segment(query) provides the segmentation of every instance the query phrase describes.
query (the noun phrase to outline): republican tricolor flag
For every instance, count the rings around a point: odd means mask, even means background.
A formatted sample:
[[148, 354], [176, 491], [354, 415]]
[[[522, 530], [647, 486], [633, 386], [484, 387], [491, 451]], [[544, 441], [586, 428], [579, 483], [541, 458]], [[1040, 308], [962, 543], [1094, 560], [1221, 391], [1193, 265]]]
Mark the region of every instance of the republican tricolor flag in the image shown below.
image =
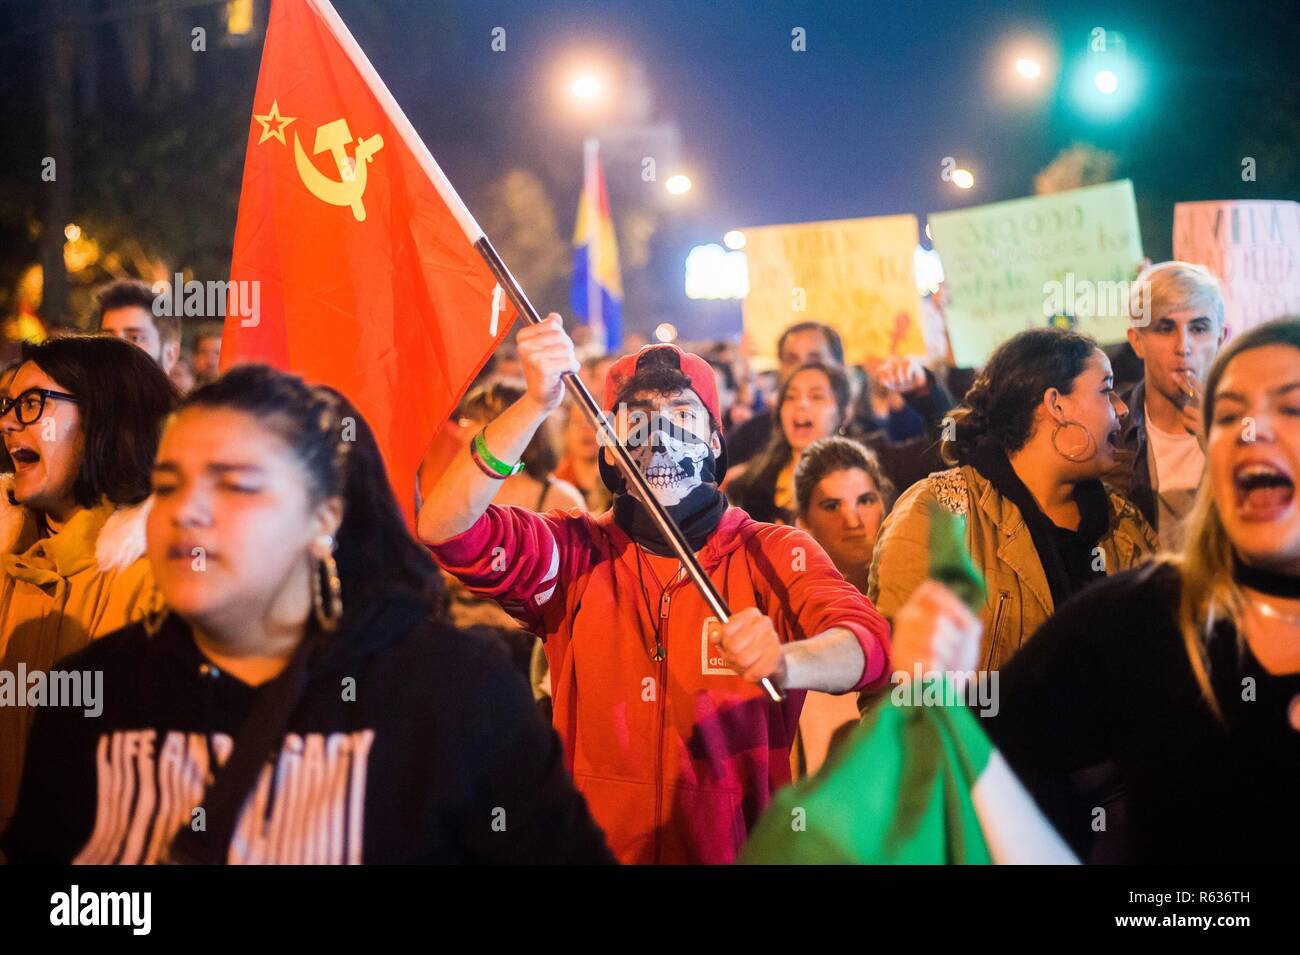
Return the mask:
[[475, 246], [483, 233], [328, 0], [275, 0], [271, 10], [250, 125], [231, 271], [232, 282], [260, 282], [260, 311], [252, 316], [227, 315], [221, 364], [260, 361], [339, 389], [355, 403], [375, 432], [400, 506], [413, 522], [416, 470], [434, 435], [511, 324], [515, 315]]
[[593, 340], [612, 353], [622, 346], [622, 303], [623, 295], [615, 233], [603, 171], [600, 164], [598, 142], [589, 138], [584, 145], [584, 184], [579, 203], [574, 240], [574, 266], [571, 290], [571, 307], [578, 318], [592, 329]]

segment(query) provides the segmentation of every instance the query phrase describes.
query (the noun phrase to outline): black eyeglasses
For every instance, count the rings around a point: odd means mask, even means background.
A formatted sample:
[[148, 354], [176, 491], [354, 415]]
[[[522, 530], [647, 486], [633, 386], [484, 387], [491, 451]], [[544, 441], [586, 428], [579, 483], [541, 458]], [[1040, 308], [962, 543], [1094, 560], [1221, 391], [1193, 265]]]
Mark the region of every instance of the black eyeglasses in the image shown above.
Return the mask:
[[43, 388], [31, 388], [19, 394], [16, 398], [0, 397], [0, 421], [13, 409], [18, 422], [23, 425], [32, 425], [39, 421], [43, 415], [47, 399], [67, 400], [76, 403], [80, 400], [75, 395]]

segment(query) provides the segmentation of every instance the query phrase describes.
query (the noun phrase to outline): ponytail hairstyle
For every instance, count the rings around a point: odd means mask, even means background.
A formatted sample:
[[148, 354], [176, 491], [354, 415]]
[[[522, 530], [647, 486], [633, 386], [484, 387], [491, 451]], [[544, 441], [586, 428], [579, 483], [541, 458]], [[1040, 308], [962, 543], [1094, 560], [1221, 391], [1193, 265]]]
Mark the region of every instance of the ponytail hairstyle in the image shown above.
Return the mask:
[[1023, 331], [1010, 338], [996, 349], [959, 406], [950, 413], [951, 428], [946, 424], [940, 453], [949, 465], [964, 465], [977, 445], [989, 440], [1008, 454], [1022, 449], [1032, 436], [1036, 411], [1048, 389], [1055, 388], [1063, 394], [1070, 394], [1077, 378], [1098, 346], [1091, 338], [1076, 332], [1050, 327]]
[[[1194, 507], [1187, 519], [1187, 533], [1182, 554], [1164, 554], [1159, 559], [1178, 568], [1182, 584], [1178, 615], [1178, 624], [1187, 654], [1203, 696], [1217, 715], [1222, 716], [1210, 679], [1206, 639], [1220, 615], [1237, 625], [1242, 619], [1245, 597], [1233, 578], [1234, 549], [1216, 505], [1210, 479], [1202, 481]], [[1285, 318], [1259, 325], [1235, 338], [1219, 353], [1207, 376], [1203, 402], [1203, 430], [1208, 437], [1213, 423], [1217, 388], [1231, 362], [1246, 351], [1272, 345], [1287, 345], [1300, 352], [1300, 318]]]
[[374, 434], [357, 409], [340, 392], [325, 386], [310, 387], [301, 378], [260, 364], [243, 364], [195, 390], [181, 401], [179, 408], [226, 408], [247, 414], [283, 440], [307, 472], [311, 504], [336, 496], [344, 503], [334, 554], [343, 595], [343, 630], [373, 602], [396, 592], [414, 595], [427, 604], [431, 616], [441, 616], [446, 607], [445, 592], [429, 551], [411, 536], [395, 499]]

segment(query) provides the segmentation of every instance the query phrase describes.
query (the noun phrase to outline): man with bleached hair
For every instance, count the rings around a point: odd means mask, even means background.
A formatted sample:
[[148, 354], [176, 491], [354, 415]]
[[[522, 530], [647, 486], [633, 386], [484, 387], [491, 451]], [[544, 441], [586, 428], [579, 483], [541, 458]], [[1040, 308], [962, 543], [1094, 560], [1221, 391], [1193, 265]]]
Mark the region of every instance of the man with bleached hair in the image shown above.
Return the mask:
[[1151, 266], [1139, 275], [1131, 296], [1128, 340], [1144, 365], [1144, 376], [1124, 399], [1131, 412], [1119, 437], [1124, 456], [1121, 468], [1111, 475], [1111, 481], [1133, 501], [1158, 533], [1161, 550], [1181, 550], [1184, 520], [1190, 510], [1205, 469], [1200, 407], [1204, 377], [1225, 337], [1224, 299], [1217, 278], [1203, 266], [1171, 260]]

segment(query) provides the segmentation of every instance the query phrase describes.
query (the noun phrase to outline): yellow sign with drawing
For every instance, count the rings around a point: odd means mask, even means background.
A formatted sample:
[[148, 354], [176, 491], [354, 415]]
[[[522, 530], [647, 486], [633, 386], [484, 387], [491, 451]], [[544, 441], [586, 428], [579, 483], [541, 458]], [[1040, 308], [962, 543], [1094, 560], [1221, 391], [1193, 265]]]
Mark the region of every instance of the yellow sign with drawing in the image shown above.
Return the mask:
[[801, 321], [816, 320], [835, 328], [844, 340], [846, 362], [863, 364], [893, 355], [925, 355], [925, 348], [920, 321], [920, 300], [915, 279], [915, 252], [918, 241], [918, 220], [910, 214], [744, 229], [750, 289], [743, 303], [744, 329], [754, 355], [775, 358], [776, 341], [785, 327]]

